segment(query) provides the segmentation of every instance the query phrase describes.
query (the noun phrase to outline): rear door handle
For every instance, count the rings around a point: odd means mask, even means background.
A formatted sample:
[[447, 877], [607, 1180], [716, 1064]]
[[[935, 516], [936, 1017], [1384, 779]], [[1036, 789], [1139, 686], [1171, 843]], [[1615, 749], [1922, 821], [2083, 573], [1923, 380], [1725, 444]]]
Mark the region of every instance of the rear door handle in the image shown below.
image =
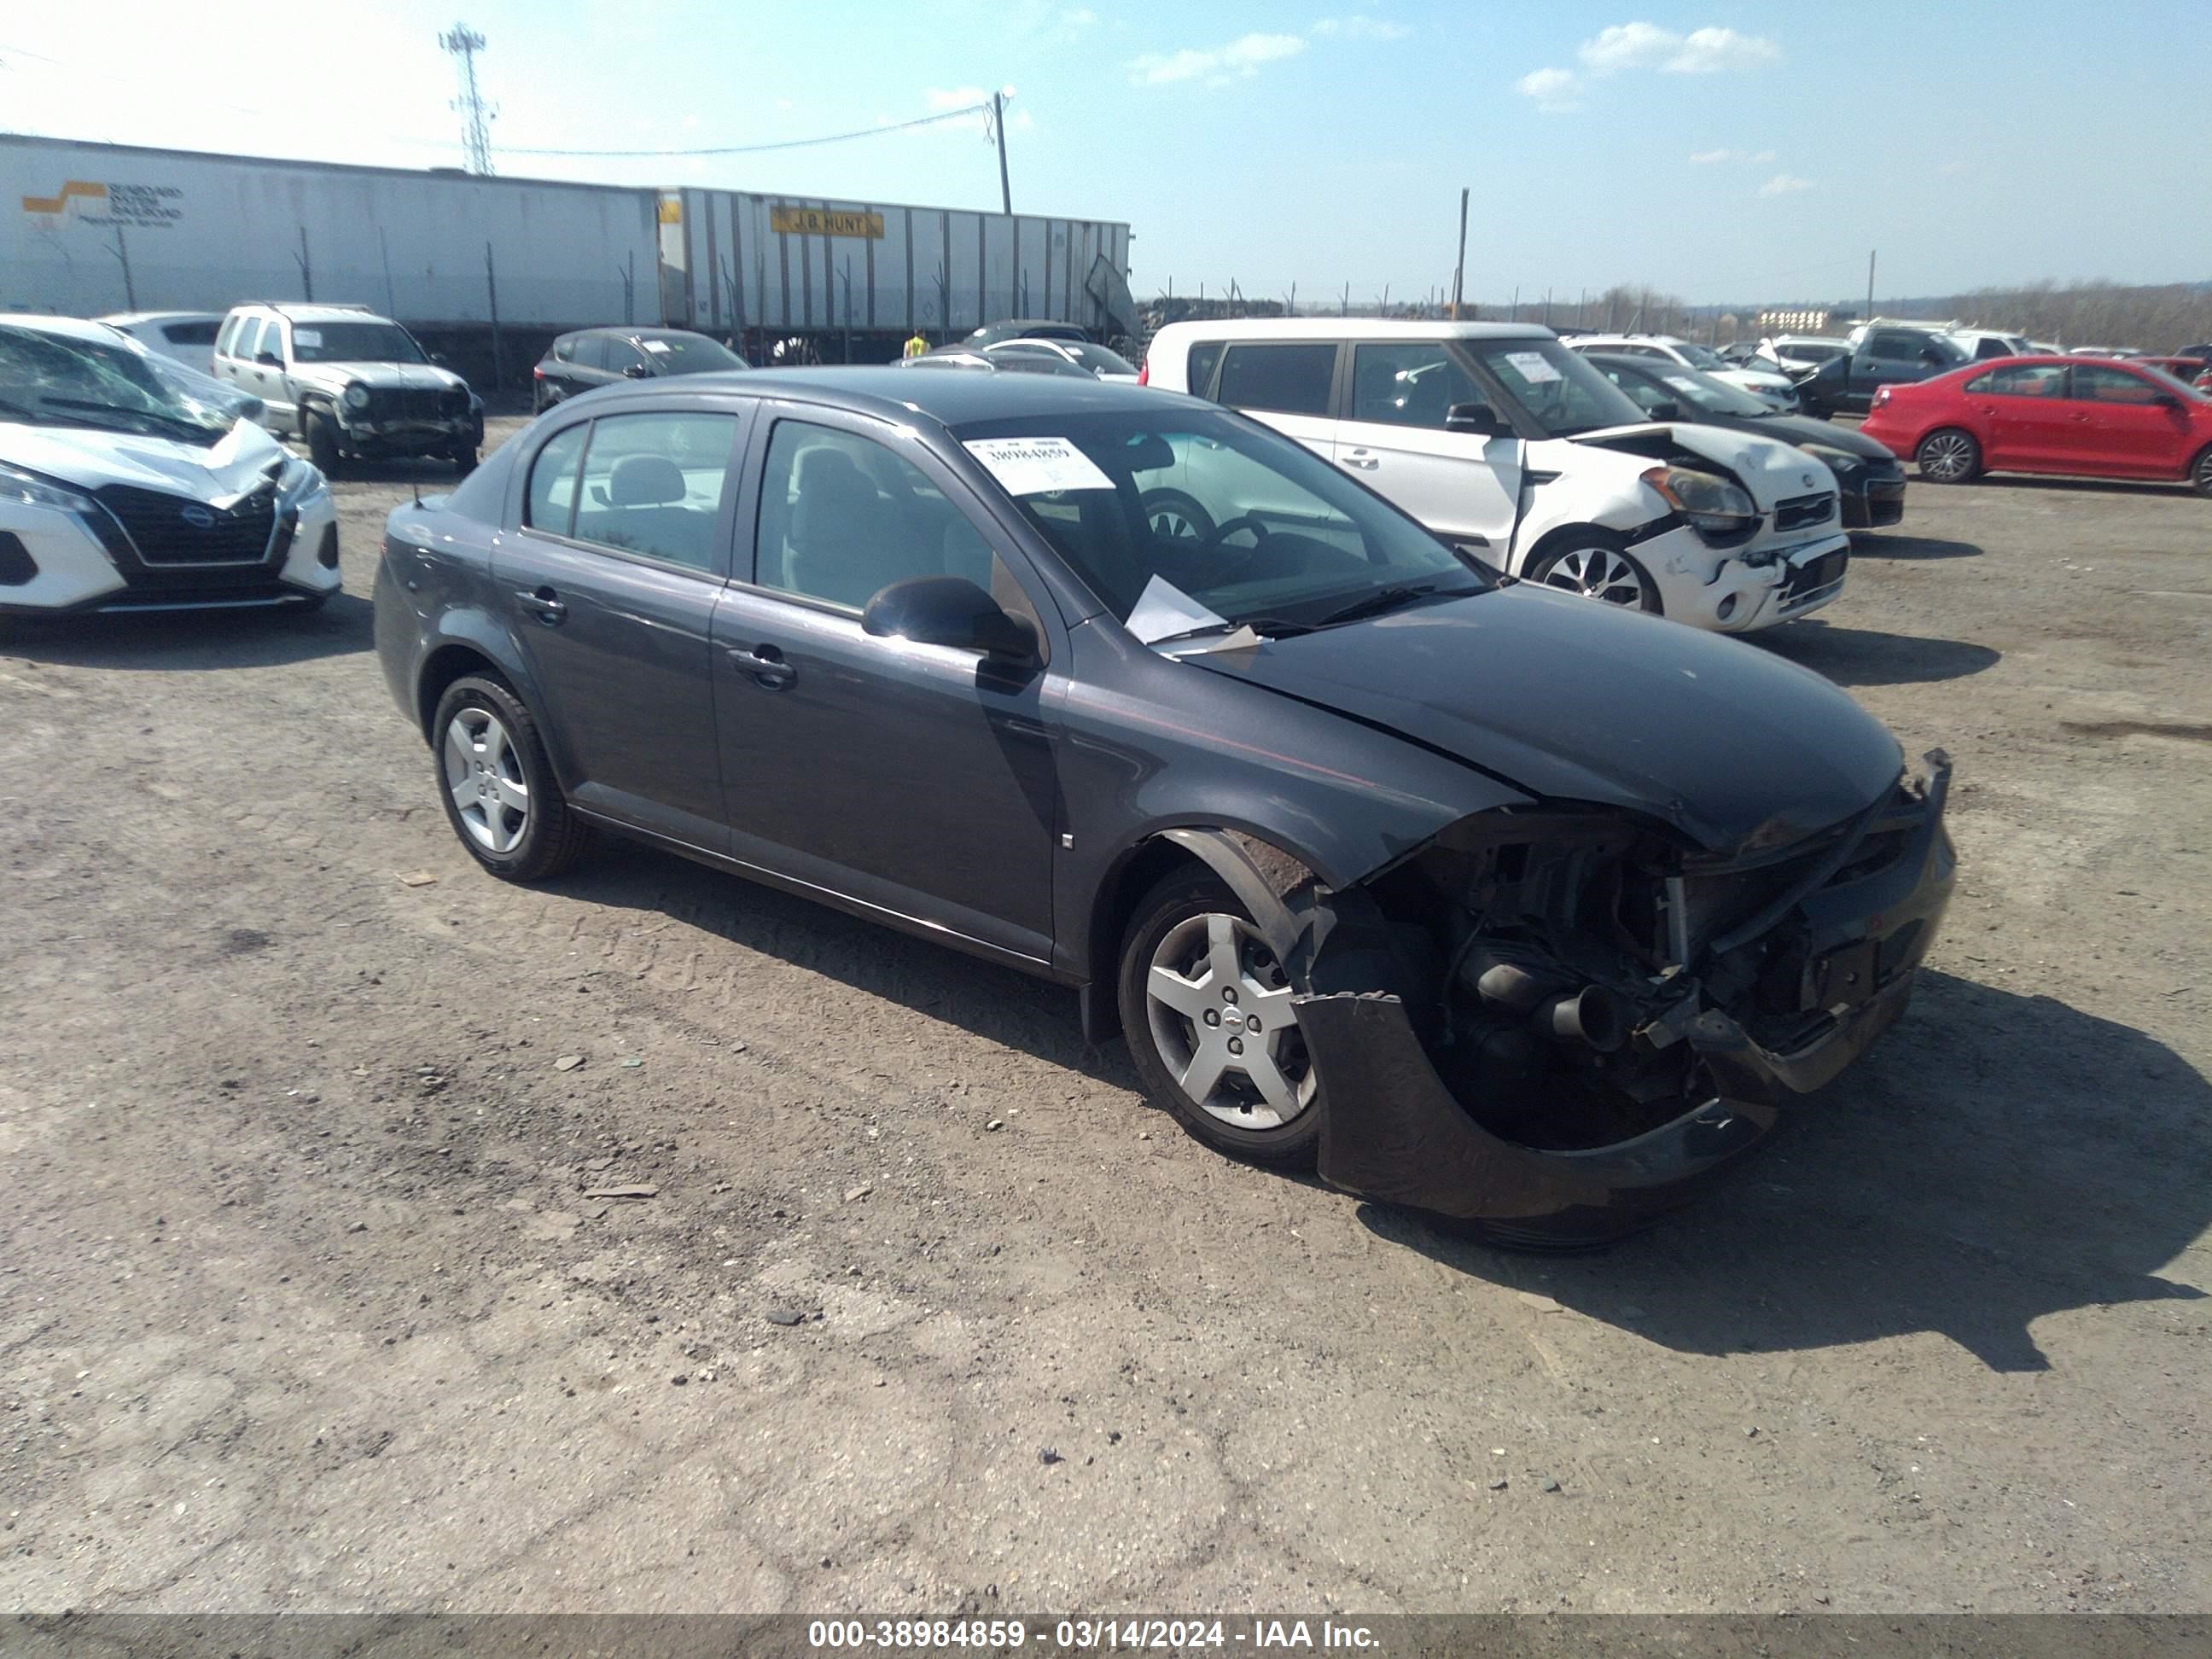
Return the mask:
[[536, 616], [544, 626], [556, 626], [564, 621], [568, 609], [551, 586], [541, 586], [534, 590], [518, 592], [515, 597], [520, 606]]
[[762, 643], [748, 652], [736, 647], [728, 647], [728, 655], [737, 666], [763, 689], [776, 690], [787, 690], [796, 682], [796, 669], [785, 660], [780, 649], [771, 644]]
[[1380, 458], [1364, 449], [1355, 449], [1342, 457], [1344, 465], [1358, 470], [1373, 471], [1379, 468]]

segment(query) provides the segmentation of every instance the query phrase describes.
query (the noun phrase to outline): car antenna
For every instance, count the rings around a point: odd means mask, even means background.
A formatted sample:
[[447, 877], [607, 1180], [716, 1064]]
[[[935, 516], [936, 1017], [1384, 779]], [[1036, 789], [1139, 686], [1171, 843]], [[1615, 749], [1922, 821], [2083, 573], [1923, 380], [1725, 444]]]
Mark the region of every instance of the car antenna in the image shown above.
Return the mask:
[[413, 495], [413, 505], [419, 509], [422, 504], [420, 490], [419, 478], [410, 480]]

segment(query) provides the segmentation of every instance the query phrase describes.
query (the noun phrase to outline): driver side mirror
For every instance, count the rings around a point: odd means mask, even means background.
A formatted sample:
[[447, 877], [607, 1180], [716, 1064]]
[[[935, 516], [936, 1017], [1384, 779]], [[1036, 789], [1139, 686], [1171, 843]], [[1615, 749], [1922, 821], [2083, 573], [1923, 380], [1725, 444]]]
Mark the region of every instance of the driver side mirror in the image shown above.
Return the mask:
[[448, 355], [443, 352], [434, 351], [428, 354], [428, 361], [434, 365], [442, 367], [450, 367], [450, 359]]
[[893, 582], [878, 592], [865, 607], [862, 621], [866, 634], [978, 652], [987, 656], [1026, 660], [1037, 655], [1037, 636], [1030, 623], [1010, 615], [983, 589], [963, 577], [921, 576]]
[[258, 366], [283, 368], [283, 360], [279, 355], [272, 351], [264, 350], [258, 353], [253, 360]]
[[1923, 348], [1919, 354], [1920, 360], [1923, 363], [1933, 366], [1941, 366], [1947, 361], [1942, 353], [1931, 348]]
[[1450, 405], [1447, 411], [1445, 430], [1451, 432], [1487, 436], [1506, 435], [1508, 429], [1495, 411], [1485, 403], [1462, 403]]
[[638, 362], [634, 362], [624, 368], [622, 372], [623, 377], [631, 380], [641, 380], [649, 377], [651, 371], [647, 364]]
[[1661, 399], [1650, 405], [1646, 412], [1651, 420], [1656, 422], [1674, 422], [1683, 418], [1680, 404], [1673, 399]]

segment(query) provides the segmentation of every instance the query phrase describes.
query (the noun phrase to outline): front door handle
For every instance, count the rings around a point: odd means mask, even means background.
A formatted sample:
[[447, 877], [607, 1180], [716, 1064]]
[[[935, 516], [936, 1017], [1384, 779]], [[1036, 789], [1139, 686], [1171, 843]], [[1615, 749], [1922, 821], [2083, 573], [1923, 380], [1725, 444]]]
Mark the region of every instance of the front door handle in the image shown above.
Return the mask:
[[520, 606], [536, 616], [544, 626], [556, 626], [564, 621], [568, 609], [552, 587], [543, 586], [534, 590], [518, 592], [515, 597]]
[[1373, 471], [1379, 469], [1380, 459], [1363, 449], [1355, 449], [1343, 457], [1343, 464], [1347, 467], [1358, 470]]
[[730, 647], [727, 653], [736, 665], [762, 688], [773, 690], [787, 690], [796, 682], [796, 669], [785, 660], [779, 648], [771, 644], [763, 643], [748, 651]]

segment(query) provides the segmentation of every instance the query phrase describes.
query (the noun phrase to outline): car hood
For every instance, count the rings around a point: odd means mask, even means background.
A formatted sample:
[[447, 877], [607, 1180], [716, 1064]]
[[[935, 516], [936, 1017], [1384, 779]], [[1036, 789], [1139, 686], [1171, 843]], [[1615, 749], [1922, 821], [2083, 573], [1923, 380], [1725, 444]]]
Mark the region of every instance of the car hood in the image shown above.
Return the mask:
[[1711, 371], [1715, 378], [1741, 386], [1771, 390], [1787, 390], [1790, 385], [1788, 378], [1778, 369], [1738, 368]]
[[78, 488], [94, 489], [115, 483], [183, 495], [213, 504], [223, 504], [270, 477], [286, 453], [264, 428], [241, 419], [211, 446], [204, 447], [174, 440], [70, 427], [0, 427], [0, 459]]
[[1663, 452], [1666, 445], [1715, 464], [1747, 489], [1762, 511], [1770, 513], [1781, 500], [1833, 485], [1832, 473], [1790, 442], [1733, 428], [1680, 422], [1609, 428], [1577, 434], [1573, 442], [1627, 452], [1657, 462], [1671, 459]]
[[1894, 454], [1887, 447], [1853, 428], [1814, 417], [1775, 414], [1759, 416], [1732, 416], [1716, 417], [1733, 429], [1771, 438], [1789, 445], [1818, 444], [1869, 460], [1894, 460]]
[[466, 384], [459, 374], [434, 365], [363, 361], [360, 362], [322, 362], [295, 365], [294, 379], [337, 391], [354, 382], [380, 388], [415, 388], [459, 389]]
[[1736, 854], [1790, 845], [1863, 811], [1898, 781], [1903, 755], [1889, 732], [1833, 684], [1760, 647], [1582, 599], [1522, 584], [1256, 646], [1185, 656], [1181, 660], [1393, 732], [1554, 802], [1588, 802], [1632, 811], [1668, 824], [1708, 853]]

